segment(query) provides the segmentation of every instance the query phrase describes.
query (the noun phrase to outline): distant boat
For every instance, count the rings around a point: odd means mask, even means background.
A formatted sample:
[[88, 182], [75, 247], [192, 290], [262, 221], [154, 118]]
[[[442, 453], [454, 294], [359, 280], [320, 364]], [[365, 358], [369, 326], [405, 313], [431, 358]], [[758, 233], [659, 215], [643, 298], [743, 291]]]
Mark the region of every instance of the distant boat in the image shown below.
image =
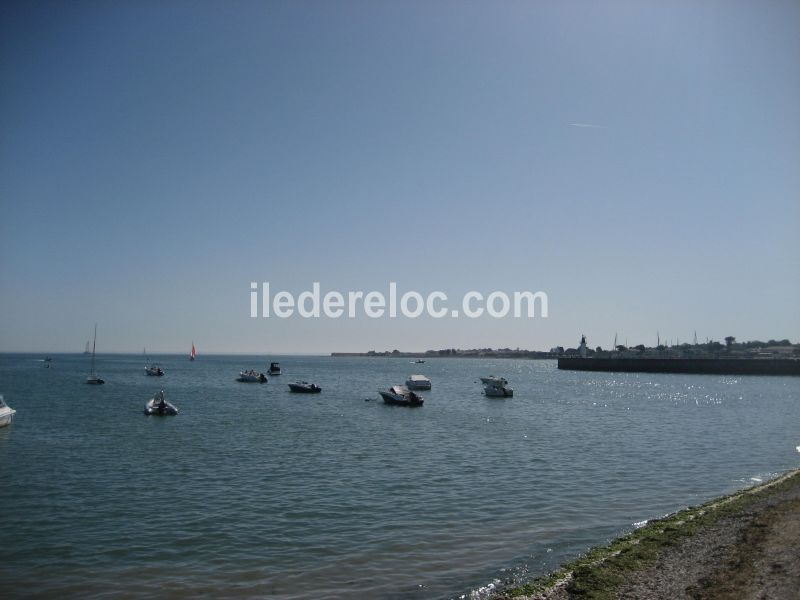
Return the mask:
[[415, 361], [415, 363], [420, 364], [425, 363], [425, 360], [419, 359]]
[[44, 362], [46, 362], [48, 363], [52, 361], [52, 358], [50, 356], [46, 356], [44, 360]]
[[190, 361], [194, 361], [196, 357], [196, 351], [193, 341], [192, 344], [190, 355]]
[[406, 386], [411, 390], [430, 390], [432, 386], [430, 379], [422, 375], [411, 375], [406, 381]]
[[291, 392], [298, 393], [321, 393], [321, 388], [315, 384], [302, 381], [297, 382], [288, 384]]
[[[153, 363], [149, 366], [145, 366], [146, 375], [151, 376], [163, 376], [164, 372], [162, 368], [155, 363]], [[146, 349], [142, 352], [147, 360]]]
[[94, 336], [94, 340], [92, 345], [91, 360], [91, 368], [90, 375], [87, 377], [86, 382], [88, 384], [97, 385], [101, 385], [105, 383], [103, 379], [96, 374], [95, 369], [95, 360], [96, 338], [96, 331], [97, 327], [95, 323]]
[[268, 373], [270, 376], [274, 376], [281, 375], [281, 368], [278, 362], [272, 362], [269, 368]]
[[418, 407], [423, 405], [424, 401], [422, 397], [409, 390], [406, 386], [398, 385], [389, 388], [388, 392], [378, 391], [386, 404], [404, 406]]
[[83, 353], [84, 355], [88, 355], [91, 354], [90, 346], [90, 342], [88, 340], [86, 343], [85, 349]]
[[248, 371], [241, 371], [237, 380], [238, 382], [255, 383], [266, 383], [268, 380], [266, 376], [262, 373], [256, 372], [253, 369]]
[[165, 400], [163, 389], [146, 403], [144, 414], [150, 416], [173, 416], [178, 414], [178, 409], [173, 405]]
[[154, 364], [145, 367], [146, 373], [149, 376], [163, 376], [164, 372], [162, 368]]
[[9, 425], [13, 420], [14, 414], [17, 412], [5, 403], [2, 395], [0, 395], [0, 428]]

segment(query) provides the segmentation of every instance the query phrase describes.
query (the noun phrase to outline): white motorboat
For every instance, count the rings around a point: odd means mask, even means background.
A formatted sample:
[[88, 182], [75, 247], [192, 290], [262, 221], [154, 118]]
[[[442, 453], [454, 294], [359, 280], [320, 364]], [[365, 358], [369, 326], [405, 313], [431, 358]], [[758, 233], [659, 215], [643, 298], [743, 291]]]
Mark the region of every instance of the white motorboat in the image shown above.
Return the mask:
[[253, 383], [265, 383], [268, 381], [266, 376], [262, 373], [256, 372], [253, 369], [248, 371], [241, 371], [236, 381], [242, 382]]
[[274, 376], [281, 375], [281, 368], [279, 363], [277, 362], [272, 362], [269, 368], [268, 373], [270, 376]]
[[6, 426], [12, 423], [14, 415], [17, 412], [6, 404], [2, 395], [0, 395], [0, 427]]
[[423, 405], [424, 399], [420, 396], [409, 390], [406, 386], [401, 385], [391, 386], [387, 392], [381, 391], [379, 393], [386, 404], [394, 405], [418, 407]]
[[178, 414], [178, 409], [172, 404], [166, 401], [163, 390], [158, 393], [146, 403], [144, 414], [150, 416], [173, 416]]
[[430, 379], [423, 375], [411, 375], [406, 381], [406, 386], [411, 390], [430, 390], [432, 386]]

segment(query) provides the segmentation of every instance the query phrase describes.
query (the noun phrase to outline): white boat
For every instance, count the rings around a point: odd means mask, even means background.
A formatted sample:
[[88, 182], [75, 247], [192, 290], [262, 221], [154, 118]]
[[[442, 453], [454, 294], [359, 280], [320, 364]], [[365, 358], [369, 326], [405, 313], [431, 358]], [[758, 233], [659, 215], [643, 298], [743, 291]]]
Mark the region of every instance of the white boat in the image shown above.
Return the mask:
[[506, 398], [513, 397], [513, 389], [508, 387], [504, 384], [491, 383], [484, 386], [484, 394], [488, 397], [501, 397]]
[[432, 386], [430, 379], [423, 375], [411, 375], [406, 381], [406, 386], [411, 390], [430, 390]]
[[97, 327], [95, 323], [94, 336], [94, 340], [92, 345], [91, 362], [91, 368], [90, 375], [87, 377], [86, 382], [87, 384], [96, 385], [101, 385], [106, 382], [95, 372], [95, 360], [96, 338], [96, 331]]
[[265, 383], [268, 381], [266, 376], [262, 373], [256, 372], [253, 369], [248, 371], [241, 371], [236, 381], [242, 382], [255, 383]]
[[378, 391], [386, 404], [394, 405], [418, 407], [423, 405], [424, 399], [408, 389], [406, 386], [398, 385], [389, 388], [388, 392]]
[[499, 385], [503, 386], [508, 384], [508, 381], [502, 377], [489, 376], [487, 377], [480, 377], [481, 382], [485, 385]]
[[270, 376], [274, 376], [281, 375], [281, 368], [279, 363], [277, 362], [272, 362], [269, 368], [268, 373]]
[[173, 416], [178, 414], [178, 409], [172, 404], [166, 401], [164, 395], [164, 391], [162, 390], [147, 402], [144, 411], [145, 415], [152, 416]]
[[88, 340], [86, 343], [85, 349], [83, 353], [84, 355], [88, 355], [91, 354], [90, 346], [90, 342]]
[[0, 395], [0, 427], [6, 426], [12, 423], [14, 415], [17, 412], [6, 404], [2, 395]]

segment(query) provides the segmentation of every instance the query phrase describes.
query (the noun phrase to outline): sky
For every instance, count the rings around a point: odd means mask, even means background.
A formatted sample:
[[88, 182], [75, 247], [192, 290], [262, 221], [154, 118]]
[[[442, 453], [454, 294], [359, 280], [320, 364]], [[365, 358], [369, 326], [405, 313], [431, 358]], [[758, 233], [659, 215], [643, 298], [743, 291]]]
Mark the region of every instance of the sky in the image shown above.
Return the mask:
[[[451, 2], [81, 1], [67, 2], [8, 1], [0, 4], [0, 351], [80, 352], [97, 322], [100, 352], [188, 352], [192, 340], [202, 352], [280, 353], [492, 347], [547, 349], [554, 345], [575, 346], [583, 333], [591, 346], [610, 347], [615, 335], [631, 344], [712, 339], [800, 339], [800, 2], [786, 1]], [[544, 291], [548, 297], [548, 318], [250, 318], [250, 282], [267, 281], [273, 291], [360, 290], [443, 291], [456, 306], [467, 291]]]

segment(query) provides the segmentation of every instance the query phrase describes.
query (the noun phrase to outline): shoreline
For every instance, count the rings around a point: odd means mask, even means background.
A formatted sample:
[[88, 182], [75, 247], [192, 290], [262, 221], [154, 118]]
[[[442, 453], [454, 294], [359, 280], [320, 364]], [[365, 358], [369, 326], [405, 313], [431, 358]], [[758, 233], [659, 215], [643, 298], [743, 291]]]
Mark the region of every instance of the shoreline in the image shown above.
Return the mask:
[[644, 526], [601, 546], [596, 547], [552, 572], [538, 577], [530, 582], [502, 590], [494, 597], [498, 600], [559, 600], [575, 598], [695, 598], [790, 597], [800, 584], [800, 565], [797, 560], [800, 543], [800, 468], [787, 472], [774, 479], [649, 522]]

